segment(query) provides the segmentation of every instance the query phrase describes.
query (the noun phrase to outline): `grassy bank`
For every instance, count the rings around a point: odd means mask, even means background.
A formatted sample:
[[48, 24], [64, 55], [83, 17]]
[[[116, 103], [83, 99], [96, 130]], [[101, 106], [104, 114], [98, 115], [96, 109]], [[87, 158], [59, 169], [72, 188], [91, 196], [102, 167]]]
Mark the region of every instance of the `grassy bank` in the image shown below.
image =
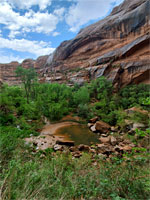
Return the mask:
[[142, 151], [142, 149], [131, 154], [124, 154], [122, 158], [115, 157], [115, 156], [109, 159], [104, 158], [100, 155], [88, 154], [83, 152], [82, 157], [74, 159], [70, 153], [55, 152], [51, 149], [35, 152], [35, 147], [31, 147], [25, 144], [24, 143], [20, 136], [21, 134], [20, 130], [4, 128], [1, 134], [0, 147], [1, 151], [0, 176], [1, 200], [38, 200], [36, 199], [44, 200], [58, 200], [62, 199], [66, 200], [77, 199], [89, 199], [96, 200], [100, 199], [123, 200], [131, 199], [138, 200], [149, 200], [150, 188], [149, 158], [147, 150]]
[[1, 179], [1, 200], [24, 200], [22, 199], [30, 200], [38, 200], [36, 199], [45, 200], [58, 200], [62, 199], [66, 200], [77, 199], [106, 199], [121, 200], [126, 199], [143, 200], [143, 199], [147, 200], [150, 198], [149, 193], [150, 193], [149, 186], [150, 186], [149, 177], [148, 162], [146, 158], [142, 160], [134, 159], [127, 162], [117, 160], [109, 161], [102, 160], [99, 158], [91, 159], [91, 155], [83, 153], [83, 156], [79, 159], [72, 159], [71, 155], [57, 153], [55, 156], [50, 152], [46, 151], [46, 154], [42, 159], [40, 155], [33, 155], [30, 150], [22, 151], [18, 150], [15, 154], [14, 158], [8, 163], [8, 167], [2, 170]]

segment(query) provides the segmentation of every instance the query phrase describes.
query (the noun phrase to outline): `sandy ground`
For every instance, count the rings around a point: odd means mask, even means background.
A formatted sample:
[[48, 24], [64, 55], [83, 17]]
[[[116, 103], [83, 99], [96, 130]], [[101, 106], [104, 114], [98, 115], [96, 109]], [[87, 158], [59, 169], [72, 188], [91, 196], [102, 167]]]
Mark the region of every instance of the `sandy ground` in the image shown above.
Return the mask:
[[76, 125], [79, 123], [73, 122], [62, 122], [58, 123], [47, 125], [44, 126], [42, 132], [41, 130], [41, 135], [54, 135], [57, 129], [68, 126], [72, 125]]

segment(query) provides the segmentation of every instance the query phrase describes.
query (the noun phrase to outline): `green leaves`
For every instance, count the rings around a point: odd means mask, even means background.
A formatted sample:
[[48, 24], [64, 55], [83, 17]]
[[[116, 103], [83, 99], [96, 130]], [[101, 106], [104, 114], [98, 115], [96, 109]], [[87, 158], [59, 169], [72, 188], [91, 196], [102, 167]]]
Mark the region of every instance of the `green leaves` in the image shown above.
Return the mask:
[[77, 105], [82, 104], [80, 103], [84, 104], [88, 103], [90, 99], [89, 92], [87, 88], [85, 87], [81, 87], [80, 89], [75, 92], [74, 92], [73, 96], [74, 104]]
[[32, 68], [26, 69], [20, 66], [19, 67], [18, 66], [16, 70], [15, 73], [16, 71], [16, 76], [19, 77], [24, 85], [25, 91], [26, 93], [27, 103], [29, 103], [29, 99], [33, 96], [32, 95], [34, 88], [34, 82], [36, 81], [37, 75], [34, 69], [35, 68]]

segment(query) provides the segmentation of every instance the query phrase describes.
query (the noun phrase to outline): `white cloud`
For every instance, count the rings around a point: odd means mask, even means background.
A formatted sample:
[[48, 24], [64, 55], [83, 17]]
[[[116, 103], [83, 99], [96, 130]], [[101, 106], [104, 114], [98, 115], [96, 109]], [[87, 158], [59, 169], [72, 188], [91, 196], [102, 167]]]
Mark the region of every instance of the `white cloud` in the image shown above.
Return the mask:
[[109, 11], [112, 7], [112, 3], [116, 3], [114, 4], [116, 5], [120, 4], [123, 0], [85, 0], [77, 0], [77, 3], [72, 5], [69, 9], [68, 13], [66, 16], [66, 22], [70, 27], [70, 31], [75, 32], [79, 30], [81, 26], [85, 24], [91, 20], [95, 20], [99, 18], [104, 17]]
[[50, 48], [50, 44], [43, 41], [32, 41], [24, 39], [13, 39], [13, 40], [0, 37], [0, 47], [2, 48], [6, 48], [17, 51], [22, 52], [26, 52], [34, 54], [35, 56], [46, 55], [51, 53], [56, 49], [51, 47]]
[[46, 7], [51, 5], [51, 0], [0, 0], [0, 2], [8, 2], [11, 6], [20, 8], [21, 9], [28, 9], [32, 7], [33, 6], [38, 5], [40, 10], [44, 10]]
[[60, 33], [58, 32], [53, 32], [53, 34], [52, 34], [54, 37], [60, 35]]
[[12, 9], [11, 5], [5, 2], [4, 3], [0, 2], [0, 23], [6, 26], [4, 27], [10, 30], [10, 35], [9, 33], [10, 38], [12, 38], [16, 36], [20, 31], [20, 35], [21, 34], [25, 32], [33, 32], [49, 34], [55, 31], [56, 27], [58, 23], [61, 19], [64, 12], [64, 8], [61, 8], [54, 11], [54, 13], [42, 12], [35, 12], [32, 10], [30, 10], [23, 15], [19, 14], [21, 13], [16, 12]]
[[65, 11], [65, 8], [63, 6], [62, 8], [56, 9], [54, 10], [54, 14], [55, 14], [60, 17], [62, 17]]
[[15, 56], [11, 54], [12, 55], [7, 55], [3, 52], [0, 51], [0, 63], [9, 63], [13, 61], [18, 61], [20, 63], [24, 60], [18, 56]]
[[18, 31], [11, 31], [8, 36], [10, 39], [11, 37], [11, 39], [16, 37], [16, 35], [20, 35], [20, 32]]

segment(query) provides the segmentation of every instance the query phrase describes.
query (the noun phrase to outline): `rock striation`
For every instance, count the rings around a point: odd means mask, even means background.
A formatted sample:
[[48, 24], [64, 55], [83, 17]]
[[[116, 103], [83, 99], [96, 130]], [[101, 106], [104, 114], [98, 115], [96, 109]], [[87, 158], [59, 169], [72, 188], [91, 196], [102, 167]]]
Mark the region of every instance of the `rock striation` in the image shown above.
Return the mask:
[[[22, 66], [27, 67], [31, 66], [35, 67], [40, 75], [40, 81], [66, 83], [70, 85], [75, 83], [82, 84], [87, 81], [97, 78], [101, 76], [105, 76], [112, 81], [116, 88], [119, 88], [132, 83], [150, 83], [149, 75], [150, 69], [150, 0], [124, 0], [124, 2], [118, 6], [114, 8], [110, 15], [103, 19], [85, 28], [80, 30], [76, 37], [71, 40], [62, 42], [53, 54], [39, 58], [35, 61], [31, 60], [27, 60], [23, 61]], [[2, 72], [0, 77], [3, 81], [8, 82], [13, 84], [15, 82], [12, 77], [12, 72], [14, 68], [14, 64], [10, 63], [8, 66], [8, 72], [11, 76], [5, 75], [7, 65], [0, 66]]]
[[5, 83], [7, 83], [9, 85], [13, 85], [20, 84], [21, 82], [18, 77], [16, 77], [15, 71], [18, 66], [21, 66], [25, 68], [29, 68], [31, 67], [35, 68], [38, 74], [40, 75], [40, 71], [43, 67], [44, 65], [45, 67], [45, 64], [48, 58], [48, 56], [41, 56], [37, 58], [37, 60], [30, 59], [26, 59], [21, 63], [16, 62], [12, 62], [7, 64], [0, 64], [0, 82]]
[[71, 40], [63, 42], [48, 59], [46, 76], [50, 76], [51, 72], [55, 71], [55, 77], [60, 76], [60, 72], [66, 75], [61, 77], [62, 81], [65, 79], [70, 83], [77, 83], [81, 84], [85, 81], [89, 81], [92, 79], [97, 78], [103, 75], [105, 76], [114, 83], [116, 87], [122, 87], [128, 84], [135, 83], [149, 83], [150, 57], [150, 0], [126, 0], [121, 4], [114, 8], [110, 15], [103, 19], [81, 30], [75, 38]]

